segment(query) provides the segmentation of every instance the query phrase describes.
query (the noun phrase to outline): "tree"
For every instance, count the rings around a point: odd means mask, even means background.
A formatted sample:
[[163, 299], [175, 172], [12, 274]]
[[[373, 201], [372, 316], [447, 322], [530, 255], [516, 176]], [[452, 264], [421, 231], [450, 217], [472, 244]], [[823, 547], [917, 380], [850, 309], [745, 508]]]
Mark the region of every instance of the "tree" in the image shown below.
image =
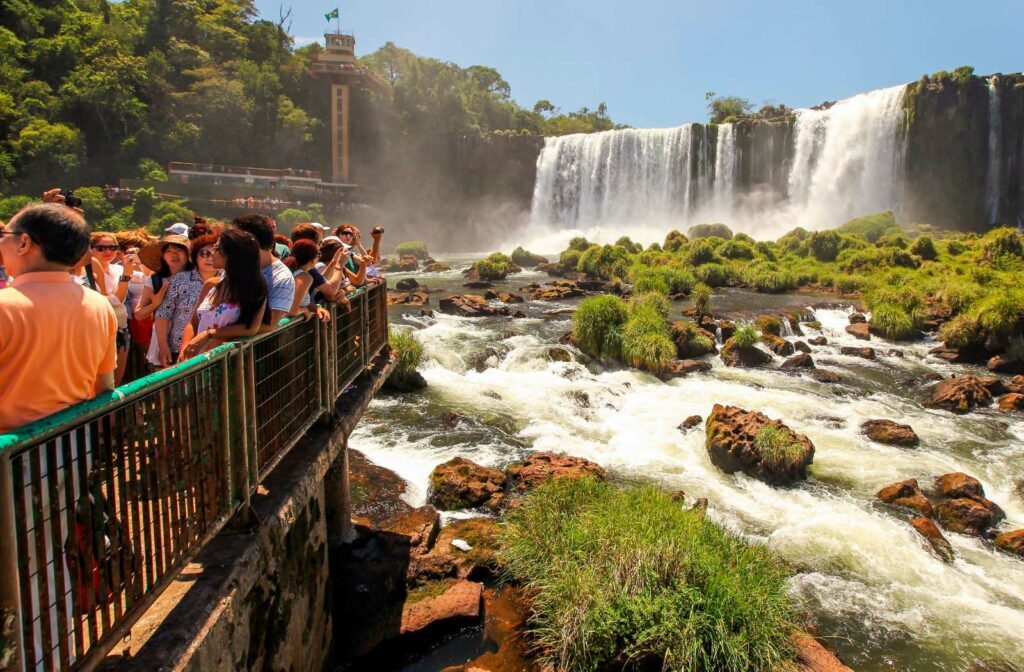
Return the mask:
[[533, 108], [533, 112], [537, 114], [552, 114], [557, 112], [557, 108], [547, 99], [543, 99], [536, 102]]
[[734, 96], [727, 96], [723, 97], [715, 96], [708, 102], [708, 107], [710, 118], [709, 122], [715, 124], [728, 123], [748, 115], [753, 111], [754, 107], [752, 103], [746, 99]]

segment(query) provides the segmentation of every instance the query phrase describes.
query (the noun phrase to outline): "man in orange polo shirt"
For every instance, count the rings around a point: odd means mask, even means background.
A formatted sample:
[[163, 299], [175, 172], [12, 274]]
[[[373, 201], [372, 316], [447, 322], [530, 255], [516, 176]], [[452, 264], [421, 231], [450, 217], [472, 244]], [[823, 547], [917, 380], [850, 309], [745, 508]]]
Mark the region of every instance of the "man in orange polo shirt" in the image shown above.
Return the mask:
[[86, 252], [89, 246], [89, 228], [81, 215], [61, 203], [29, 205], [13, 217], [0, 234], [0, 244], [6, 272], [15, 279], [8, 287], [0, 290], [0, 433], [5, 433], [114, 388], [113, 372], [116, 366], [116, 318], [107, 297], [77, 284], [68, 271]]

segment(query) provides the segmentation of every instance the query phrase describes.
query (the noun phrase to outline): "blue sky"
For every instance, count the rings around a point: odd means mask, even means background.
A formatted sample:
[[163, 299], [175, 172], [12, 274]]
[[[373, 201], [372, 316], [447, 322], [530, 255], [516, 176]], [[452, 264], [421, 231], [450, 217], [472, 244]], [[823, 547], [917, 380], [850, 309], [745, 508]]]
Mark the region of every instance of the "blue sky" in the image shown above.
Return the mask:
[[972, 64], [980, 74], [1020, 71], [1024, 66], [1024, 45], [1019, 34], [1024, 21], [1024, 0], [964, 3], [941, 0], [894, 0], [757, 2], [750, 0], [695, 2], [688, 0], [433, 0], [285, 0], [256, 0], [265, 17], [276, 21], [280, 5], [293, 7], [292, 33], [300, 43], [323, 38], [325, 12], [340, 5], [343, 29], [356, 33], [358, 54], [367, 54], [389, 40], [414, 52], [467, 66], [480, 64], [497, 68], [511, 85], [514, 99], [527, 106], [544, 97], [567, 111], [605, 101], [614, 120], [637, 127], [673, 126], [706, 119], [705, 91], [802, 107], [916, 79], [922, 74]]

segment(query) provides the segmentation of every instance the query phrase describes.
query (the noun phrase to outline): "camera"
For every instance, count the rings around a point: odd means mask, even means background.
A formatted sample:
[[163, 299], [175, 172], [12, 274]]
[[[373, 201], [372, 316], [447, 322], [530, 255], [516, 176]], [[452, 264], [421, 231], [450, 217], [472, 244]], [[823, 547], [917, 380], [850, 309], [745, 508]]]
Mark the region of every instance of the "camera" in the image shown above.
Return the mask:
[[64, 202], [66, 206], [73, 208], [78, 208], [82, 206], [82, 200], [74, 195], [74, 191], [69, 189], [62, 189], [59, 194], [64, 197]]
[[383, 234], [385, 229], [381, 226], [374, 226], [372, 229], [372, 234]]

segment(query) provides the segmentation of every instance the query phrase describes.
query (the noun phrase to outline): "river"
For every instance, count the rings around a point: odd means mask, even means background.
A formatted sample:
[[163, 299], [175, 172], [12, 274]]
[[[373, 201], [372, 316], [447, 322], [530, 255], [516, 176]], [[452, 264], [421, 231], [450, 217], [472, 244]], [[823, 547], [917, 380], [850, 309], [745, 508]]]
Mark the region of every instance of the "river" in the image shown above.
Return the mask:
[[[873, 496], [880, 487], [914, 476], [925, 486], [938, 474], [961, 470], [981, 480], [987, 496], [1007, 511], [1002, 530], [1024, 528], [1024, 502], [1014, 482], [1024, 476], [1024, 419], [990, 410], [959, 416], [922, 407], [926, 373], [947, 375], [968, 369], [926, 356], [934, 341], [895, 345], [873, 342], [880, 355], [875, 362], [841, 355], [837, 346], [865, 344], [844, 333], [848, 315], [845, 310], [815, 310], [830, 345], [812, 348], [816, 365], [843, 375], [843, 385], [828, 385], [773, 369], [729, 369], [715, 356], [711, 372], [665, 383], [638, 371], [603, 367], [574, 351], [576, 362], [553, 362], [548, 351], [571, 326], [567, 303], [526, 302], [527, 319], [469, 319], [439, 314], [430, 319], [407, 307], [392, 308], [391, 322], [415, 327], [428, 357], [422, 371], [430, 386], [418, 394], [382, 397], [374, 402], [351, 440], [352, 446], [409, 481], [408, 502], [423, 505], [429, 472], [439, 463], [460, 455], [489, 466], [503, 466], [535, 450], [561, 451], [595, 460], [623, 480], [648, 480], [710, 501], [709, 515], [722, 526], [776, 551], [796, 568], [790, 587], [795, 598], [812, 616], [822, 637], [856, 670], [968, 670], [976, 665], [1024, 667], [1024, 563], [975, 538], [946, 533], [957, 555], [952, 565], [938, 559], [906, 521], [909, 517], [883, 506]], [[816, 448], [810, 479], [796, 488], [774, 488], [746, 476], [722, 474], [708, 459], [702, 428], [684, 434], [676, 427], [691, 414], [707, 417], [715, 402], [760, 411], [809, 436]], [[712, 305], [715, 316], [742, 319], [810, 305], [826, 297], [803, 294], [771, 296], [739, 290], [716, 290]], [[859, 424], [877, 417], [910, 424], [922, 439], [919, 449], [904, 449], [877, 444], [860, 435]], [[451, 272], [413, 276], [430, 288], [463, 293], [461, 271], [472, 258], [450, 256]], [[544, 273], [524, 272], [494, 286], [500, 292], [550, 280]], [[465, 417], [453, 431], [443, 428], [441, 416], [450, 410]], [[430, 294], [433, 308], [444, 294]], [[687, 304], [673, 306], [673, 319]], [[904, 357], [886, 355], [896, 347]], [[820, 334], [805, 327], [807, 338]], [[392, 285], [404, 275], [390, 275]]]

